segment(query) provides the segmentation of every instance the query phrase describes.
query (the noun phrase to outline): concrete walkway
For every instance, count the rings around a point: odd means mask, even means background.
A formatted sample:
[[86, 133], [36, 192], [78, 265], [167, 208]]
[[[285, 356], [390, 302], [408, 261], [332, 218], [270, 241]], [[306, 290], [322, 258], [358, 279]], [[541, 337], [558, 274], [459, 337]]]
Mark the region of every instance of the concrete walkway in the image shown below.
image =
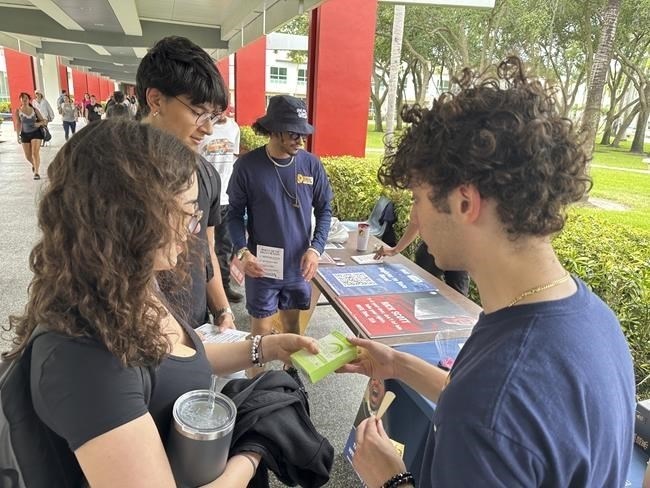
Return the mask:
[[[42, 165], [40, 181], [33, 181], [30, 166], [24, 158], [21, 146], [16, 141], [16, 136], [8, 123], [4, 123], [0, 140], [0, 236], [0, 322], [2, 329], [8, 328], [8, 315], [22, 313], [27, 299], [27, 287], [31, 278], [31, 273], [28, 267], [28, 256], [39, 235], [36, 220], [38, 197], [43, 186], [47, 184], [47, 167], [64, 141], [62, 125], [54, 123], [50, 125], [53, 138], [50, 144], [41, 151]], [[334, 446], [336, 455], [330, 482], [325, 486], [335, 488], [352, 488], [361, 486], [356, 475], [341, 454], [361, 400], [367, 379], [356, 375], [333, 375], [314, 385], [307, 385], [310, 396], [311, 414], [315, 426]], [[319, 338], [334, 330], [350, 333], [336, 312], [329, 305], [317, 308], [307, 331], [309, 335]], [[243, 304], [233, 304], [237, 326], [243, 330], [250, 330], [249, 320]], [[3, 330], [0, 334], [0, 351], [8, 350], [13, 335]], [[272, 486], [279, 487], [283, 485], [275, 481]]]

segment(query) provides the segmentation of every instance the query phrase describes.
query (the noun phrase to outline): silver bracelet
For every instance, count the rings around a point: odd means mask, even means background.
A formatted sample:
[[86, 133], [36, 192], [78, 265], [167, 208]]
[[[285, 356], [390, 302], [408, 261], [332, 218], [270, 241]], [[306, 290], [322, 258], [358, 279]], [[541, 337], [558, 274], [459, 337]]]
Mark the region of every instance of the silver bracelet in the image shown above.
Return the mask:
[[251, 361], [254, 365], [259, 367], [263, 367], [263, 363], [261, 361], [260, 347], [262, 336], [260, 335], [256, 335], [252, 337], [251, 352]]

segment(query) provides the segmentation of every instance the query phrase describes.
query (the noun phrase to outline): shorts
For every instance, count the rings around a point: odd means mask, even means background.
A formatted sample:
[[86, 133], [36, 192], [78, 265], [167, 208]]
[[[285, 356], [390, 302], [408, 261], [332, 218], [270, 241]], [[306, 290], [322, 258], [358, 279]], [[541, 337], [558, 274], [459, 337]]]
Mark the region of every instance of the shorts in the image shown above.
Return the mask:
[[21, 143], [29, 143], [33, 140], [43, 140], [43, 135], [39, 128], [38, 130], [26, 133], [21, 131], [20, 135]]
[[279, 310], [309, 310], [311, 302], [311, 284], [300, 277], [294, 278], [290, 280], [278, 280], [270, 278], [253, 278], [246, 276], [245, 281], [246, 305], [247, 311], [252, 317], [260, 319], [268, 317], [274, 314]]

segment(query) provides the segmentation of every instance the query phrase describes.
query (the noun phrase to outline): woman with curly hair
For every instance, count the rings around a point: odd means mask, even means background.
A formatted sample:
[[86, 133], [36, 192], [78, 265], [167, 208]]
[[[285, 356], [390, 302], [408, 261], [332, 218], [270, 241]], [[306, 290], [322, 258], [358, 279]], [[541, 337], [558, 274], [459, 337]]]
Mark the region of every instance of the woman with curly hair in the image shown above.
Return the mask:
[[564, 227], [567, 206], [580, 200], [591, 185], [585, 171], [587, 156], [570, 120], [562, 117], [555, 106], [554, 94], [538, 80], [527, 75], [520, 59], [511, 56], [487, 74], [476, 74], [467, 68], [450, 92], [435, 100], [431, 109], [416, 107], [404, 110], [403, 119], [410, 124], [394, 152], [385, 159], [379, 173], [382, 183], [411, 190], [420, 234], [442, 270], [467, 270], [477, 286], [484, 311], [448, 373], [417, 358], [372, 341], [351, 338], [352, 343], [365, 348], [360, 360], [343, 370], [404, 381], [437, 404], [417, 477], [408, 473], [379, 422], [374, 417], [359, 425], [354, 465], [368, 486], [469, 487], [624, 487], [632, 450], [635, 398], [634, 372], [628, 346], [616, 316], [580, 279], [569, 274], [555, 254], [551, 238]]
[[[250, 342], [231, 344], [202, 344], [198, 336], [168, 305], [158, 289], [157, 274], [176, 267], [182, 277], [187, 241], [197, 232], [201, 216], [197, 208], [197, 180], [194, 154], [175, 138], [151, 126], [119, 119], [91, 123], [63, 146], [48, 169], [49, 183], [40, 203], [38, 216], [42, 237], [31, 252], [30, 263], [33, 274], [25, 315], [10, 320], [16, 332], [15, 349], [4, 356], [13, 359], [21, 353], [39, 323], [48, 330], [34, 340], [31, 361], [31, 389], [34, 408], [41, 420], [68, 445], [91, 487], [174, 487], [174, 479], [163, 447], [168, 435], [174, 401], [185, 392], [208, 387], [212, 373], [225, 374], [251, 367], [253, 360], [288, 360], [289, 354], [302, 348], [317, 352], [314, 340], [291, 334], [264, 337], [259, 359], [252, 355]], [[208, 487], [245, 487], [254, 474], [251, 465], [260, 462], [258, 453], [231, 456], [224, 473]], [[154, 392], [147, 403], [141, 366], [156, 368]]]

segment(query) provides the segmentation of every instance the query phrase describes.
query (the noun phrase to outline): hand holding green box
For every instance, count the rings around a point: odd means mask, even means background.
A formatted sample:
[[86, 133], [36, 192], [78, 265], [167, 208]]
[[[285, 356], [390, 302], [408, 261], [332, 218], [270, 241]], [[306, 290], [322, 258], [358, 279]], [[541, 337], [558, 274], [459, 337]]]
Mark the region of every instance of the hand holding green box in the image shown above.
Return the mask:
[[334, 331], [318, 341], [320, 353], [316, 354], [312, 354], [304, 350], [297, 351], [291, 355], [291, 359], [294, 366], [304, 372], [311, 382], [315, 383], [344, 365], [357, 358], [357, 347], [351, 344], [344, 335], [337, 331]]

